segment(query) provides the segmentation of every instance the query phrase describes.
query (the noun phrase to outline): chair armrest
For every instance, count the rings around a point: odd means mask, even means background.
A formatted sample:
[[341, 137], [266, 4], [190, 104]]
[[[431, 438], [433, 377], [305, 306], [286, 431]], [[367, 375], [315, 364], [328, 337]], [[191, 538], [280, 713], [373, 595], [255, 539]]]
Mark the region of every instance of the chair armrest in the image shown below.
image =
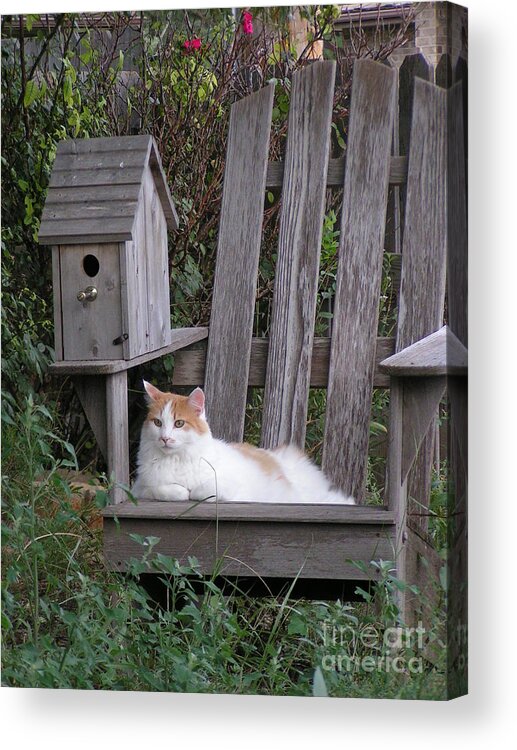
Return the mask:
[[465, 347], [448, 326], [444, 327], [380, 362], [379, 369], [383, 372], [395, 377], [441, 376], [445, 375], [462, 376], [467, 374], [468, 353]]
[[107, 375], [124, 371], [136, 366], [177, 351], [208, 337], [208, 327], [192, 327], [172, 330], [169, 343], [165, 346], [153, 351], [145, 353], [130, 360], [103, 360], [71, 361], [57, 361], [48, 368], [52, 374], [73, 375]]

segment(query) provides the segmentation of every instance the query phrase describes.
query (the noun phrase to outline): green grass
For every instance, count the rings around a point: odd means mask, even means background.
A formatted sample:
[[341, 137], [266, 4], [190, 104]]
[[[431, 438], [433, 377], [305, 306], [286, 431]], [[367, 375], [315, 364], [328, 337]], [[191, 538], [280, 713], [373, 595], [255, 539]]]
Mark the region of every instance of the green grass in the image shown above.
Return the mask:
[[[124, 577], [105, 571], [101, 551], [101, 531], [91, 527], [97, 510], [94, 502], [74, 510], [71, 487], [63, 478], [63, 470], [74, 467], [73, 450], [52, 433], [51, 416], [44, 408], [29, 401], [23, 412], [11, 412], [4, 423], [3, 462], [4, 467], [2, 629], [3, 684], [9, 686], [92, 689], [365, 697], [442, 699], [446, 698], [445, 651], [439, 640], [443, 627], [443, 612], [439, 611], [427, 636], [438, 645], [439, 660], [429, 664], [413, 637], [394, 644], [398, 614], [395, 593], [403, 584], [392, 577], [390, 563], [379, 563], [382, 581], [358, 603], [297, 601], [287, 596], [253, 599], [236, 590], [225, 595], [213, 581], [202, 581], [200, 593], [193, 585], [201, 580], [195, 559], [182, 566], [172, 558], [154, 554], [155, 538], [140, 539], [142, 557], [132, 562], [131, 575]], [[158, 608], [138, 582], [139, 573], [159, 570], [169, 593], [169, 607]]]

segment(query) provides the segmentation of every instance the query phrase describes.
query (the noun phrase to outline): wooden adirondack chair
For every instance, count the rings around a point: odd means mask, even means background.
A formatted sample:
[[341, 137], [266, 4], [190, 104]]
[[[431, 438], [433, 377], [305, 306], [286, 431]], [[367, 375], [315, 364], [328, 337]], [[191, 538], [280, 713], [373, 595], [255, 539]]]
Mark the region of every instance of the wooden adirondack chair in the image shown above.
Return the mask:
[[[129, 557], [141, 555], [130, 533], [160, 537], [155, 550], [183, 560], [195, 556], [208, 576], [216, 569], [225, 577], [264, 580], [268, 586], [297, 579], [301, 594], [316, 598], [346, 594], [348, 583], [377, 577], [370, 560], [392, 560], [401, 579], [414, 579], [418, 556], [434, 554], [422, 539], [412, 546], [413, 531], [407, 522], [408, 480], [420, 483], [420, 502], [425, 506], [431, 467], [429, 450], [415, 480], [410, 475], [422, 445], [430, 439], [448, 375], [458, 384], [457, 412], [464, 415], [465, 334], [463, 306], [459, 305], [454, 328], [443, 327], [448, 232], [461, 244], [465, 235], [464, 204], [457, 198], [455, 224], [446, 213], [447, 181], [460, 188], [464, 177], [462, 156], [451, 159], [447, 148], [452, 139], [459, 154], [461, 119], [447, 117], [447, 100], [462, 95], [416, 79], [409, 157], [391, 157], [393, 126], [396, 109], [396, 72], [383, 64], [365, 60], [355, 63], [346, 159], [329, 160], [335, 67], [334, 62], [315, 62], [293, 75], [285, 162], [267, 163], [274, 89], [270, 85], [232, 105], [210, 327], [195, 334], [195, 338], [208, 337], [207, 343], [176, 352], [172, 386], [204, 386], [208, 407], [208, 419], [214, 434], [229, 441], [242, 441], [248, 385], [264, 387], [261, 445], [268, 447], [288, 442], [304, 445], [309, 387], [328, 387], [323, 468], [335, 484], [358, 499], [359, 506], [277, 505], [250, 503], [207, 503], [119, 502], [104, 510], [105, 557], [111, 570], [125, 571]], [[377, 338], [388, 187], [405, 184], [406, 201], [397, 335], [394, 339]], [[326, 189], [344, 187], [338, 274], [331, 338], [314, 338], [316, 298]], [[282, 205], [270, 339], [253, 339], [253, 320], [266, 186], [282, 186]], [[373, 387], [390, 387], [390, 427], [385, 502], [383, 507], [363, 505]], [[127, 407], [122, 380], [108, 406], [108, 419], [121, 430], [109, 466], [119, 480], [127, 483], [127, 458], [116, 459], [127, 447]], [[461, 286], [461, 252], [453, 281]], [[174, 332], [176, 349], [181, 346], [182, 332]], [[183, 343], [194, 341], [191, 328]]]

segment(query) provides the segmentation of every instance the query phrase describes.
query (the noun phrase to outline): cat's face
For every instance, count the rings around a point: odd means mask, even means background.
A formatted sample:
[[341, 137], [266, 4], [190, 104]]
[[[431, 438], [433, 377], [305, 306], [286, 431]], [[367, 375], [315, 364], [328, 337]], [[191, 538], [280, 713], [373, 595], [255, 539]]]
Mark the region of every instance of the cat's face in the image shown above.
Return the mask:
[[145, 437], [152, 442], [166, 455], [193, 445], [210, 432], [206, 421], [204, 409], [205, 401], [203, 391], [197, 387], [188, 397], [160, 391], [155, 387], [144, 381], [144, 385], [149, 401], [149, 408], [144, 428]]

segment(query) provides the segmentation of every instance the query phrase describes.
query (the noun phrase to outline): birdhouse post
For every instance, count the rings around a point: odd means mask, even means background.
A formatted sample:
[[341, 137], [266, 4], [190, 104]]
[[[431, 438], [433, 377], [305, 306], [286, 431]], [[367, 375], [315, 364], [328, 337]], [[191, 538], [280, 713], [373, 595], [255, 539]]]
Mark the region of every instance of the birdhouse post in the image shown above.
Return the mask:
[[[185, 329], [171, 332], [168, 250], [168, 231], [178, 230], [178, 218], [169, 190], [156, 143], [150, 135], [62, 141], [58, 147], [40, 227], [39, 242], [52, 247], [55, 347], [54, 372], [72, 375], [81, 403], [108, 464], [108, 472], [119, 484], [129, 483], [127, 397], [127, 369], [172, 351], [207, 335]], [[115, 485], [112, 498], [115, 502], [125, 498], [125, 492]]]

